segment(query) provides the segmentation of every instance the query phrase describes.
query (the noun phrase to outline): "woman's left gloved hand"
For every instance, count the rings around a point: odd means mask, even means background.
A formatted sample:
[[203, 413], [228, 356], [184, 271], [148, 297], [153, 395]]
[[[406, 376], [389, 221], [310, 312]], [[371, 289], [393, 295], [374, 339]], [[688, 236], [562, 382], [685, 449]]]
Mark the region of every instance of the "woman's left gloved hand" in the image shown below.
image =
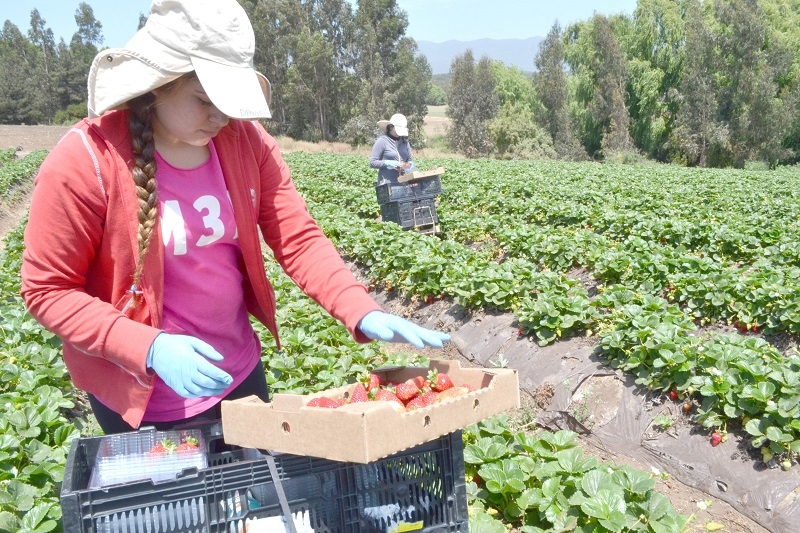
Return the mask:
[[450, 335], [421, 327], [398, 316], [380, 311], [372, 311], [363, 317], [357, 326], [360, 331], [370, 339], [391, 342], [407, 342], [421, 349], [427, 346], [442, 348], [443, 342], [450, 341]]

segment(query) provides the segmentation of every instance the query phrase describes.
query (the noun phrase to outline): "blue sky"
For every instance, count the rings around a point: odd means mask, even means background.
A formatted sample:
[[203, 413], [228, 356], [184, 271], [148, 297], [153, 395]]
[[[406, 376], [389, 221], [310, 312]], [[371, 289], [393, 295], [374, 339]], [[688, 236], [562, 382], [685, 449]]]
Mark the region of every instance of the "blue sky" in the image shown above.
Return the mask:
[[[636, 0], [552, 0], [548, 1], [532, 0], [398, 0], [398, 5], [408, 14], [409, 24], [406, 34], [416, 40], [439, 42], [450, 40], [468, 41], [485, 38], [494, 39], [544, 37], [557, 19], [563, 27], [573, 22], [588, 19], [596, 12], [608, 15], [620, 13], [632, 14], [636, 6]], [[3, 0], [3, 6], [0, 10], [0, 23], [10, 19], [25, 35], [30, 27], [30, 13], [35, 7], [53, 31], [57, 40], [62, 37], [68, 42], [77, 28], [73, 17], [81, 0]], [[149, 12], [150, 0], [84, 0], [92, 7], [95, 17], [103, 26], [104, 46], [121, 47], [136, 32], [139, 14]]]

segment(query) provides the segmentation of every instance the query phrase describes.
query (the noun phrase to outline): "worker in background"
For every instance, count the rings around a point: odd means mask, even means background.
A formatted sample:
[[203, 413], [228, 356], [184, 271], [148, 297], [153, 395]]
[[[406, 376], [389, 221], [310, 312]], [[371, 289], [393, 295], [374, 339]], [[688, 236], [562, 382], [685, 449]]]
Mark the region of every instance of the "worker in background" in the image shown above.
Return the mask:
[[376, 122], [381, 134], [375, 142], [372, 149], [369, 167], [378, 169], [377, 185], [392, 184], [397, 184], [399, 176], [406, 172], [410, 172], [414, 170], [412, 150], [408, 137], [407, 119], [403, 114], [393, 114], [389, 120], [381, 120]]

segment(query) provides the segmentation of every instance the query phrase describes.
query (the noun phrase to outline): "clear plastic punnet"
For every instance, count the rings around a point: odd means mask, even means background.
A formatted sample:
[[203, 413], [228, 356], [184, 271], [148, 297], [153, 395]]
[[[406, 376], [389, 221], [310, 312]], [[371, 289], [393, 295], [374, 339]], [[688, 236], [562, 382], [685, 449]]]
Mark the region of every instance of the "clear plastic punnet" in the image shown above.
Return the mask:
[[197, 429], [158, 431], [151, 429], [143, 429], [136, 432], [103, 436], [99, 445], [88, 488], [96, 488], [139, 480], [149, 479], [155, 482], [175, 479], [184, 469], [190, 468], [203, 469], [208, 467], [208, 455], [202, 432]]

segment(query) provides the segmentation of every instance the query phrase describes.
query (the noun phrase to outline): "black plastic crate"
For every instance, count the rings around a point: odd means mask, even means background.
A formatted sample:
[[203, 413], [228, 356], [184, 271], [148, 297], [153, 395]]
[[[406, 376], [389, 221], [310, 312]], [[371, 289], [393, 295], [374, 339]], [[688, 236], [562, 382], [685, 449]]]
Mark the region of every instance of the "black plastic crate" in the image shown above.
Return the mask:
[[406, 183], [398, 184], [385, 184], [376, 186], [376, 194], [378, 203], [381, 204], [392, 201], [411, 200], [415, 200], [427, 198], [440, 194], [442, 191], [440, 176], [436, 175]]
[[380, 205], [382, 221], [388, 221], [395, 222], [405, 229], [438, 223], [438, 217], [435, 206], [435, 198], [431, 197], [418, 200], [414, 200], [391, 202], [387, 202]]
[[[258, 451], [224, 445], [219, 423], [202, 427], [209, 450], [209, 467], [205, 469], [186, 469], [177, 479], [161, 482], [139, 481], [93, 489], [86, 489], [101, 436], [73, 440], [67, 462], [60, 497], [63, 514], [63, 530], [72, 533], [211, 533], [253, 533], [287, 531], [275, 484], [266, 458]], [[298, 532], [344, 533], [389, 531], [468, 532], [468, 517], [461, 431], [458, 431], [388, 458], [364, 465], [286, 454], [274, 455], [277, 475]]]

